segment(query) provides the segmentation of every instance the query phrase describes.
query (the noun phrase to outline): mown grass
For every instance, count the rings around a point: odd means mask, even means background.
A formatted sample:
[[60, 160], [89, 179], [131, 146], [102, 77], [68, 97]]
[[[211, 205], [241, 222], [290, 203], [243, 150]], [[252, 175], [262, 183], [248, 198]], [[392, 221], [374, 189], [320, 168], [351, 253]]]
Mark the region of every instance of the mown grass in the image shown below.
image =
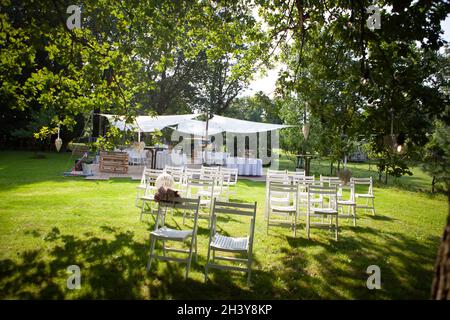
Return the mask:
[[[415, 167], [414, 176], [391, 180], [387, 186], [375, 184], [377, 216], [359, 212], [356, 228], [350, 222], [342, 221], [340, 238], [337, 243], [327, 231], [313, 230], [311, 241], [305, 238], [304, 219], [295, 239], [289, 229], [272, 226], [267, 236], [264, 218], [264, 183], [240, 179], [235, 199], [239, 201], [258, 201], [258, 207], [254, 249], [255, 261], [252, 285], [247, 287], [245, 274], [217, 271], [212, 271], [207, 285], [203, 280], [208, 238], [209, 234], [207, 221], [199, 220], [199, 263], [193, 263], [189, 278], [184, 281], [184, 266], [159, 261], [148, 275], [145, 269], [147, 260], [149, 232], [153, 225], [152, 217], [146, 217], [145, 222], [139, 222], [139, 210], [134, 206], [136, 181], [117, 179], [106, 181], [87, 181], [80, 178], [63, 177], [61, 173], [70, 169], [69, 154], [48, 153], [46, 159], [33, 159], [33, 154], [26, 152], [0, 152], [0, 298], [48, 298], [52, 299], [103, 298], [148, 299], [400, 299], [425, 299], [429, 296], [434, 262], [447, 211], [447, 202], [444, 195], [419, 191], [429, 189], [430, 178]], [[380, 290], [369, 290], [366, 286], [368, 265], [378, 265], [381, 270], [382, 286]], [[244, 220], [232, 218], [220, 221], [223, 231], [232, 234], [247, 232], [248, 225]], [[81, 269], [81, 290], [67, 290], [66, 280], [69, 275], [66, 270], [69, 265], [78, 265]], [[354, 176], [376, 175], [375, 171], [369, 172], [366, 164], [350, 164]], [[315, 161], [312, 168], [315, 173], [329, 174], [329, 163]], [[167, 222], [173, 226], [182, 225], [180, 217], [176, 215]], [[281, 166], [292, 168], [295, 164], [288, 158], [282, 158]]]

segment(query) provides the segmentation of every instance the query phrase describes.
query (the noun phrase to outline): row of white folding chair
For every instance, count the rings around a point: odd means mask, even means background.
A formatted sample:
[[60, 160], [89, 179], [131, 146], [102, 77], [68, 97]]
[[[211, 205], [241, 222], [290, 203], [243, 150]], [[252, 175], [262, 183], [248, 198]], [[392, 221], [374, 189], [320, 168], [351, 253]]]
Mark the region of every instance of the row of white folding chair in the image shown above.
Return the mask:
[[[207, 260], [205, 266], [205, 282], [207, 281], [209, 269], [214, 268], [218, 269], [242, 271], [248, 274], [247, 280], [249, 285], [251, 277], [251, 269], [253, 258], [253, 244], [255, 225], [257, 203], [251, 204], [240, 203], [220, 202], [214, 199], [212, 210], [210, 235], [208, 245], [208, 251]], [[194, 255], [197, 262], [197, 236], [199, 212], [201, 199], [177, 198], [170, 202], [158, 202], [158, 214], [154, 231], [150, 233], [150, 247], [149, 260], [147, 266], [147, 271], [149, 271], [154, 259], [184, 263], [186, 264], [185, 278], [187, 278], [189, 273], [192, 257]], [[246, 236], [233, 237], [222, 235], [217, 230], [218, 216], [224, 214], [245, 216], [250, 218], [249, 232]], [[165, 217], [168, 209], [177, 210], [183, 210], [183, 217], [187, 211], [192, 211], [194, 220], [193, 228], [188, 230], [182, 230], [170, 228], [165, 225]], [[190, 239], [189, 248], [187, 249], [167, 247], [165, 242], [185, 242]], [[155, 245], [157, 240], [162, 241], [163, 248], [163, 256], [155, 254]], [[188, 254], [185, 259], [167, 255], [169, 252], [174, 252]], [[240, 264], [244, 263], [246, 267], [218, 264], [222, 260]], [[225, 252], [231, 254], [237, 254], [244, 257], [217, 256], [215, 252]]]
[[[269, 169], [266, 176], [266, 199], [265, 216], [267, 217], [268, 213], [267, 208], [268, 210], [269, 192], [269, 183], [272, 182], [293, 183], [296, 184], [307, 184], [311, 183], [315, 181], [315, 176], [306, 176], [302, 174], [305, 172], [300, 172], [297, 175], [295, 171], [290, 173], [286, 170], [273, 170]], [[290, 201], [290, 194], [288, 193], [285, 197], [285, 201], [288, 202]]]
[[229, 196], [232, 191], [235, 194], [238, 173], [238, 169], [226, 168], [217, 166], [213, 167], [208, 167], [202, 166], [202, 168], [195, 169], [191, 168], [177, 167], [166, 166], [165, 171], [174, 176], [175, 182], [180, 190], [186, 190], [187, 186], [187, 182], [189, 178], [214, 179], [217, 186], [220, 190], [221, 195], [224, 194], [224, 198], [229, 201]]
[[[269, 183], [269, 194], [267, 222], [267, 234], [270, 225], [285, 224], [290, 224], [294, 232], [294, 236], [296, 236], [297, 222], [298, 218], [303, 214], [305, 215], [307, 222], [307, 229], [309, 235], [309, 223], [312, 217], [317, 217], [314, 214], [319, 214], [323, 219], [326, 215], [330, 219], [334, 217], [334, 211], [327, 215], [325, 213], [331, 211], [327, 209], [332, 208], [342, 218], [352, 218], [354, 226], [356, 223], [356, 208], [354, 200], [354, 188], [350, 185], [350, 199], [338, 199], [338, 194], [337, 189], [343, 187], [336, 184], [325, 186], [320, 182], [305, 184], [299, 184], [273, 181]], [[344, 206], [348, 206], [348, 213], [344, 214]], [[332, 221], [331, 219], [330, 223], [325, 223], [328, 227]], [[302, 208], [304, 208], [304, 213], [302, 213]], [[320, 211], [326, 209], [323, 213]], [[273, 216], [277, 216], [274, 220]], [[316, 212], [312, 215], [311, 212]], [[285, 219], [278, 219], [281, 217]]]
[[[339, 214], [341, 218], [352, 218], [354, 226], [356, 226], [356, 209], [355, 192], [355, 188], [353, 183], [349, 183], [348, 185], [344, 185], [342, 181], [338, 178], [330, 177], [333, 179], [328, 179], [321, 176], [321, 181], [312, 181], [305, 183], [299, 184], [299, 215], [306, 215], [307, 207], [307, 186], [324, 187], [335, 187], [337, 191], [336, 198], [340, 212]], [[325, 199], [319, 193], [318, 195], [310, 199], [310, 202], [314, 204], [318, 207], [323, 206]], [[344, 190], [348, 192], [348, 196], [344, 197]], [[345, 207], [347, 207], [347, 213], [343, 212]], [[333, 202], [336, 199], [332, 199]]]
[[[347, 188], [349, 188], [351, 193], [351, 198], [345, 202], [352, 206], [355, 206], [354, 211], [357, 208], [366, 210], [368, 209], [372, 211], [373, 215], [375, 215], [375, 206], [374, 202], [375, 196], [373, 190], [373, 183], [372, 176], [368, 178], [351, 178]], [[341, 180], [337, 177], [329, 177], [320, 175], [320, 181], [327, 182], [329, 186], [334, 184], [340, 186], [338, 189], [338, 200], [342, 198], [342, 185]], [[367, 188], [366, 192], [360, 193], [356, 192], [356, 188]], [[356, 200], [359, 199], [366, 200], [366, 203], [361, 203]]]

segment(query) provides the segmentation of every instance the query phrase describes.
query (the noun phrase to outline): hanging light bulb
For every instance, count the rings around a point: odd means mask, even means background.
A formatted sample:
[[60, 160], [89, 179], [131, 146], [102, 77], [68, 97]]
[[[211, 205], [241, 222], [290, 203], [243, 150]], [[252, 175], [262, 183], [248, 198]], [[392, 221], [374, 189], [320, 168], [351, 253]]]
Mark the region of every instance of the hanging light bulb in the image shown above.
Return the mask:
[[60, 137], [60, 128], [58, 125], [58, 136], [56, 140], [55, 141], [55, 146], [58, 152], [59, 152], [62, 146], [62, 139]]

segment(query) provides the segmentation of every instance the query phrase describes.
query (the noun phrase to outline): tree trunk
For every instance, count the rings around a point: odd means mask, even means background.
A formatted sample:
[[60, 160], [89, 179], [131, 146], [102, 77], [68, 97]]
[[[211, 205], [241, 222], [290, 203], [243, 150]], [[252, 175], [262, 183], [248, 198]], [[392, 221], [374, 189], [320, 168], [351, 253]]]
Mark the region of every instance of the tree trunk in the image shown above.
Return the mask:
[[441, 243], [439, 248], [435, 265], [434, 277], [432, 285], [431, 299], [440, 300], [450, 300], [450, 189], [447, 185], [448, 205], [448, 212], [447, 223], [443, 233]]
[[435, 186], [436, 180], [435, 182], [436, 178], [437, 177], [433, 176], [432, 182], [432, 186], [431, 190], [433, 194], [435, 191]]
[[332, 177], [333, 173], [333, 164], [335, 163], [331, 162], [330, 165], [330, 174]]
[[385, 174], [385, 185], [387, 185], [388, 181], [388, 170], [386, 167]]
[[337, 172], [339, 172], [340, 168], [340, 166], [341, 160], [338, 160]]

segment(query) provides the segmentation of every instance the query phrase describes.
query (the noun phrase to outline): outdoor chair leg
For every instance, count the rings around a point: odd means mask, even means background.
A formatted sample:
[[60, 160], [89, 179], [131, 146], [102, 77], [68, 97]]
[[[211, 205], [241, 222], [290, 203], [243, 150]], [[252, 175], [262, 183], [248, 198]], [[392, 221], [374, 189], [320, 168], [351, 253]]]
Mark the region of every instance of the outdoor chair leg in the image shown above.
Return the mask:
[[372, 210], [374, 217], [375, 215], [375, 209], [374, 202], [374, 198], [372, 198]]
[[149, 272], [150, 271], [153, 258], [153, 253], [155, 245], [156, 238], [152, 237], [151, 237], [150, 241], [151, 243], [150, 248], [149, 261], [147, 267], [147, 272]]
[[145, 206], [145, 202], [143, 199], [142, 204], [140, 217], [140, 221], [142, 221], [143, 213], [144, 215]]
[[335, 240], [338, 241], [338, 218], [336, 215], [336, 224], [335, 229], [336, 227], [335, 236]]
[[248, 265], [248, 273], [247, 282], [247, 286], [250, 286], [251, 282], [251, 261]]
[[208, 266], [210, 258], [210, 252], [211, 250], [209, 245], [208, 247], [208, 251], [207, 258], [205, 266], [205, 273], [204, 282], [206, 283], [208, 279]]
[[189, 272], [191, 264], [192, 258], [192, 254], [194, 242], [194, 238], [192, 238], [190, 247], [189, 254], [187, 262], [186, 267], [185, 279], [189, 278], [188, 277]]
[[195, 248], [194, 246], [195, 250], [195, 262], [198, 263], [198, 259], [197, 248], [197, 238], [195, 235]]

